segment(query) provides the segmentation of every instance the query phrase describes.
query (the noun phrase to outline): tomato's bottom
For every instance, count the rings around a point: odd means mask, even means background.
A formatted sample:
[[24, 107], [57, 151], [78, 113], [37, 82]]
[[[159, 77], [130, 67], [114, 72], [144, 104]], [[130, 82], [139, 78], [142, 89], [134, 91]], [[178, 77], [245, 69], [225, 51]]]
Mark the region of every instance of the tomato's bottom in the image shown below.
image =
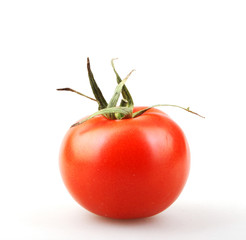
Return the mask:
[[[137, 198], [140, 196], [132, 196], [127, 199], [123, 196], [117, 201], [113, 198], [109, 198], [104, 200], [98, 201], [96, 200], [92, 201], [92, 198], [88, 198], [88, 202], [84, 201], [86, 198], [80, 198], [84, 200], [82, 201], [79, 199], [74, 198], [80, 205], [88, 211], [95, 214], [99, 216], [115, 219], [134, 219], [150, 217], [158, 214], [162, 212], [172, 205], [181, 193], [182, 189], [181, 188], [178, 192], [176, 188], [176, 191], [173, 191], [167, 194], [163, 195], [158, 198], [154, 200], [151, 196], [143, 198], [143, 197]], [[93, 197], [98, 198], [98, 195]]]

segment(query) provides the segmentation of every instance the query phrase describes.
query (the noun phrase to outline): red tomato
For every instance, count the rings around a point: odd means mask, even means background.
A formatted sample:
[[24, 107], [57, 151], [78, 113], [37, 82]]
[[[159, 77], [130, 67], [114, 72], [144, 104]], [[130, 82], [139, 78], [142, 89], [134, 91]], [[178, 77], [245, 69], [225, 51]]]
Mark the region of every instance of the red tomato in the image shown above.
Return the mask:
[[[73, 197], [81, 206], [94, 213], [103, 216], [121, 219], [138, 218], [151, 216], [161, 212], [173, 203], [182, 191], [188, 176], [190, 163], [190, 156], [188, 144], [184, 134], [179, 126], [167, 115], [161, 111], [153, 108], [135, 118], [119, 120], [108, 120], [105, 116], [99, 115], [78, 126], [69, 129], [63, 141], [60, 153], [60, 168], [62, 177], [66, 186]], [[145, 107], [135, 107], [134, 112], [142, 109]]]

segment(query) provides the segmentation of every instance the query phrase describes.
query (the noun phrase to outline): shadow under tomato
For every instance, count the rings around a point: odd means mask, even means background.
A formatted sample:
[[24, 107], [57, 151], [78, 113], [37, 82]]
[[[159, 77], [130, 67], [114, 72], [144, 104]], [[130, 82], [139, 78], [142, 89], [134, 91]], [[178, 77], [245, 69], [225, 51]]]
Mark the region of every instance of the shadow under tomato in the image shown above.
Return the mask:
[[161, 213], [151, 217], [139, 219], [135, 219], [123, 220], [106, 218], [91, 214], [88, 216], [88, 220], [96, 225], [98, 224], [107, 226], [125, 228], [136, 228], [148, 234], [152, 231], [161, 235], [163, 233], [177, 233], [175, 234], [194, 233], [198, 232], [200, 233], [208, 231], [212, 231], [216, 229], [224, 229], [224, 231], [229, 228], [235, 226], [241, 226], [240, 224], [244, 221], [246, 214], [246, 209], [242, 210], [238, 208], [229, 206], [206, 205], [202, 204], [192, 204], [176, 205], [173, 206]]
[[[35, 211], [27, 218], [30, 225], [36, 232], [59, 235], [64, 237], [60, 239], [86, 239], [85, 236], [89, 239], [116, 239], [120, 240], [125, 239], [152, 239], [167, 239], [171, 240], [188, 239], [232, 239], [238, 236], [242, 239], [246, 239], [245, 221], [246, 213], [246, 209], [241, 206], [224, 206], [208, 204], [194, 204], [176, 203], [163, 212], [154, 216], [146, 218], [138, 219], [121, 220], [101, 217], [91, 213], [78, 206], [74, 205], [65, 207], [48, 208], [41, 211]], [[71, 238], [70, 233], [73, 233], [74, 238]]]
[[94, 214], [90, 214], [89, 219], [90, 217], [90, 220], [95, 222], [96, 223], [104, 224], [107, 225], [107, 224], [119, 226], [119, 225], [124, 226], [140, 226], [152, 224], [155, 224], [155, 222], [158, 222], [158, 218], [161, 217], [157, 215], [150, 217], [143, 218], [129, 219], [118, 219], [108, 218], [100, 216]]

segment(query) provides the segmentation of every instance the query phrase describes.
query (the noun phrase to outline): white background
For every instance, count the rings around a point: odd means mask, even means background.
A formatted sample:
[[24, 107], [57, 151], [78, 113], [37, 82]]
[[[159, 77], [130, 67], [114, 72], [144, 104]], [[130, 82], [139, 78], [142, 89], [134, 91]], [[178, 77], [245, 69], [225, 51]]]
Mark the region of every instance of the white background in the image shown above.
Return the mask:
[[[32, 1], [21, 1], [1, 0], [0, 5], [0, 73], [1, 87], [0, 102], [1, 110], [0, 139], [1, 143], [0, 160], [0, 239], [49, 239], [170, 239], [200, 239], [246, 239], [246, 195], [245, 191], [246, 175], [246, 152], [245, 147], [246, 137], [245, 93], [246, 67], [246, 2], [236, 0], [174, 1], [107, 1], [56, 1], [52, 0]], [[70, 125], [80, 118], [96, 111], [96, 104], [73, 93], [57, 92], [55, 88], [70, 87], [92, 96], [86, 70], [86, 59], [89, 55], [95, 77], [105, 96], [109, 100], [116, 85], [115, 77], [110, 65], [111, 58], [118, 57], [116, 66], [121, 76], [125, 76], [132, 68], [136, 69], [127, 83], [137, 105], [150, 105], [158, 103], [178, 104], [205, 115], [207, 119], [203, 119], [179, 109], [163, 108], [183, 129], [189, 141], [192, 159], [190, 176], [184, 190], [178, 199], [169, 209], [154, 217], [137, 220], [123, 221], [107, 219], [93, 215], [80, 207], [70, 196], [64, 186], [59, 173], [58, 162], [59, 147], [63, 137]]]

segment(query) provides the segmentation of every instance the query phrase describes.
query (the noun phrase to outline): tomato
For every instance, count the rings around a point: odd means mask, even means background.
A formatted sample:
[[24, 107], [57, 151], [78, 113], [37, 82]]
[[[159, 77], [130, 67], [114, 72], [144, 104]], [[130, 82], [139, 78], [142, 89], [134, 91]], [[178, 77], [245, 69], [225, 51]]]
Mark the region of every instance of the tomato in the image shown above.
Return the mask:
[[[182, 130], [168, 115], [153, 107], [168, 106], [179, 108], [203, 118], [205, 118], [197, 113], [181, 106], [168, 104], [159, 104], [148, 107], [134, 107], [134, 102], [130, 93], [125, 84], [133, 70], [122, 80], [114, 66], [114, 58], [111, 62], [116, 77], [117, 83], [114, 93], [109, 102], [104, 97], [96, 82], [90, 66], [89, 58], [87, 58], [87, 69], [90, 83], [95, 99], [70, 88], [60, 88], [59, 91], [71, 91], [98, 103], [98, 111], [72, 125], [65, 137], [62, 144], [60, 154], [60, 168], [62, 177], [68, 190], [77, 202], [86, 209], [98, 215], [113, 218], [124, 219], [148, 217], [161, 212], [171, 205], [178, 197], [184, 186], [188, 176], [190, 164], [190, 156], [188, 143]], [[121, 96], [120, 106], [117, 104]]]
[[[65, 136], [61, 147], [59, 164], [62, 177], [69, 192], [78, 203], [89, 211], [99, 215], [112, 218], [123, 219], [147, 217], [160, 213], [174, 202], [182, 191], [188, 176], [190, 164], [190, 158], [189, 147], [185, 135], [179, 126], [165, 113], [152, 107], [141, 115], [134, 118], [115, 120], [111, 120], [102, 115], [98, 115], [75, 127], [70, 128]], [[144, 109], [144, 107], [134, 107], [134, 112]]]

